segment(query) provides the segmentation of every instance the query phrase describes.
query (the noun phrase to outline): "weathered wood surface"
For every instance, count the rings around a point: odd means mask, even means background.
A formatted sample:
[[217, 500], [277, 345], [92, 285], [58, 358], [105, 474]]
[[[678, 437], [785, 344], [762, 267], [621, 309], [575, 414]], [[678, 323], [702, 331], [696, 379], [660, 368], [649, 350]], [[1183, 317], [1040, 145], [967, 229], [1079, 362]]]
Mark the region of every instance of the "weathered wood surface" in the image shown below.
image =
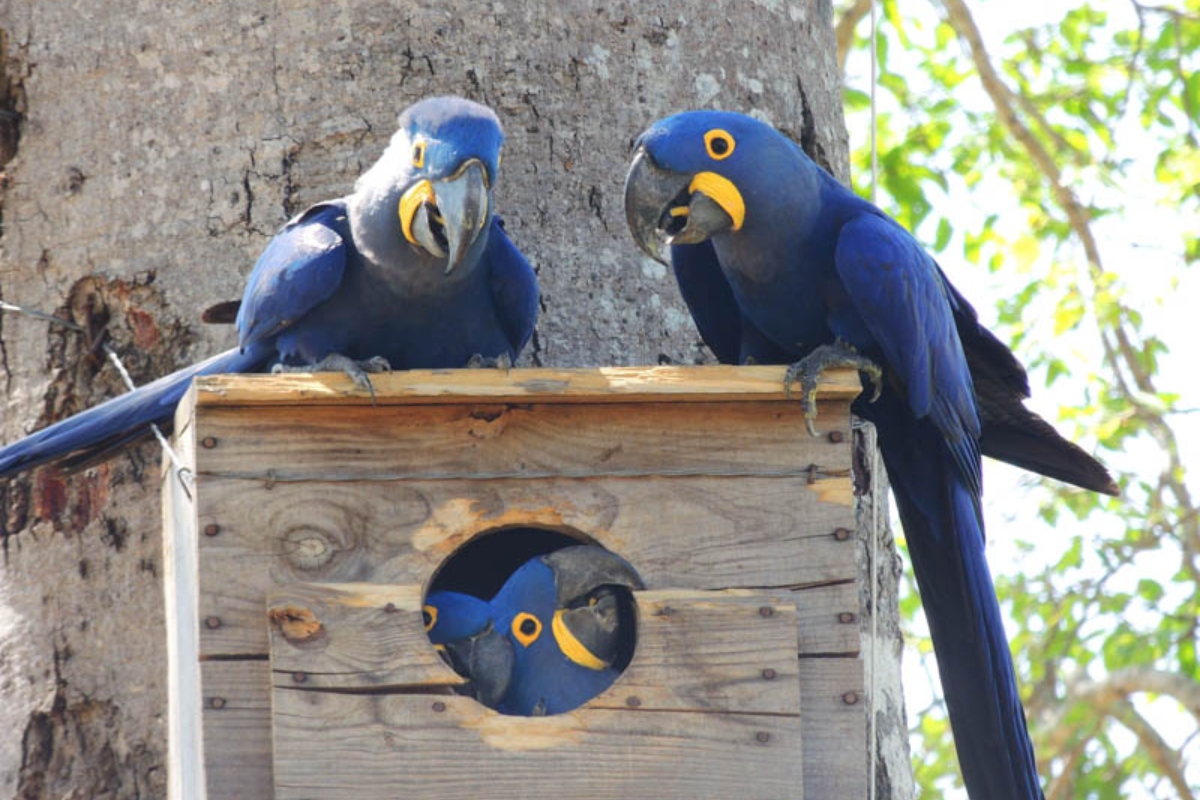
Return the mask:
[[[831, 658], [823, 656], [857, 646], [857, 624], [832, 623], [840, 609], [858, 611], [853, 583], [813, 587], [792, 592], [789, 599], [796, 604], [802, 648], [806, 641], [817, 647], [812, 651], [801, 650], [798, 669], [800, 686], [803, 780], [807, 798], [865, 797], [865, 775], [862, 759], [866, 725], [861, 702], [863, 686], [862, 663], [855, 658]], [[272, 778], [272, 738], [270, 696], [272, 683], [295, 685], [285, 673], [273, 676], [265, 656], [259, 660], [207, 661], [201, 665], [203, 681], [204, 737], [209, 799], [252, 800], [270, 797]], [[627, 674], [606, 693], [624, 702]], [[858, 692], [859, 703], [849, 705], [844, 698], [847, 692]], [[604, 694], [592, 704], [608, 703]], [[427, 702], [447, 699], [425, 695]], [[647, 796], [635, 790], [630, 797]], [[492, 797], [486, 792], [474, 796]]]
[[866, 716], [863, 662], [856, 658], [804, 658], [799, 663], [803, 710], [801, 727], [804, 744], [803, 752], [804, 794], [810, 798], [864, 798], [868, 797], [866, 753]]
[[814, 471], [814, 478], [850, 477], [849, 449], [831, 439], [849, 440], [849, 417], [846, 405], [820, 404], [817, 423], [819, 431], [839, 433], [813, 438], [808, 434], [798, 402], [763, 403], [603, 404], [388, 406], [338, 406], [202, 409], [197, 421], [197, 472], [203, 476], [247, 478], [271, 482], [462, 478], [523, 478], [666, 475], [794, 475]]
[[606, 478], [602, 479], [320, 483], [266, 485], [252, 481], [199, 482], [204, 498], [198, 524], [216, 535], [200, 537], [200, 603], [201, 629], [201, 650], [205, 656], [267, 653], [267, 630], [262, 621], [263, 602], [271, 587], [300, 582], [368, 582], [424, 585], [444, 559], [477, 533], [520, 524], [582, 533], [631, 561], [650, 588], [730, 588], [779, 587], [851, 581], [856, 576], [854, 542], [834, 535], [838, 529], [853, 530], [853, 510], [828, 499], [828, 482], [809, 484], [807, 478]]
[[270, 632], [271, 665], [277, 682], [308, 689], [344, 688], [386, 690], [407, 687], [450, 687], [465, 682], [438, 656], [423, 627], [421, 586], [355, 583], [351, 584], [295, 584], [270, 591], [267, 600], [267, 627]]
[[800, 717], [792, 715], [705, 714], [583, 708], [564, 714], [540, 718], [504, 717], [464, 697], [433, 698], [410, 695], [367, 696], [275, 689], [274, 694], [276, 800], [421, 799], [568, 797], [578, 800], [624, 800], [628, 798], [743, 800], [803, 798]]
[[[622, 709], [634, 705], [643, 710], [725, 711], [747, 713], [800, 713], [796, 651], [796, 610], [791, 592], [666, 590], [635, 592], [639, 620], [635, 656], [616, 684], [589, 704], [593, 707]], [[420, 587], [367, 584], [300, 584], [271, 593], [266, 607], [271, 623], [271, 661], [276, 688], [392, 691], [419, 688], [437, 690], [463, 681], [438, 656], [426, 636], [421, 619]], [[290, 634], [277, 619], [302, 620]]]
[[[167, 639], [168, 699], [168, 795], [171, 800], [206, 800], [203, 777], [204, 758], [200, 699], [201, 683], [199, 657], [198, 612], [199, 585], [197, 505], [193, 494], [169, 462], [164, 460], [161, 478], [163, 505], [163, 588]], [[179, 424], [176, 439], [176, 449], [180, 458], [190, 464], [194, 459], [194, 439], [186, 408], [178, 411]]]
[[201, 664], [203, 723], [203, 779], [188, 788], [179, 800], [203, 797], [205, 789], [209, 800], [271, 800], [273, 783], [270, 677], [268, 660], [205, 662]]
[[798, 652], [801, 658], [857, 655], [861, 648], [859, 596], [858, 584], [850, 582], [810, 587], [794, 591], [792, 598], [798, 609]]
[[[201, 406], [262, 406], [301, 405], [309, 407], [330, 401], [343, 405], [443, 404], [449, 402], [585, 403], [608, 402], [681, 402], [733, 400], [786, 400], [783, 366], [759, 366], [704, 365], [700, 366], [625, 366], [582, 369], [449, 370], [410, 370], [372, 376], [374, 398], [342, 373], [271, 375], [222, 375], [199, 378], [188, 402]], [[842, 369], [825, 372], [817, 390], [823, 400], [848, 402], [861, 392], [859, 377], [854, 370]]]

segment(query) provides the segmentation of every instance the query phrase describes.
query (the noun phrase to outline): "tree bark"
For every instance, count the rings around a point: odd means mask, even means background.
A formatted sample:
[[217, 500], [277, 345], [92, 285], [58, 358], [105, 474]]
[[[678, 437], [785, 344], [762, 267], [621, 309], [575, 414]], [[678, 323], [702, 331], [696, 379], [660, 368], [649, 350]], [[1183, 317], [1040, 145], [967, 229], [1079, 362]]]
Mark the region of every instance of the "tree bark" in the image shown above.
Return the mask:
[[[526, 3], [288, 0], [223, 0], [178, 4], [109, 0], [0, 0], [0, 214], [0, 300], [67, 316], [83, 333], [12, 312], [0, 315], [0, 439], [7, 441], [124, 390], [99, 345], [113, 347], [139, 384], [234, 343], [232, 328], [200, 324], [200, 309], [237, 296], [255, 258], [280, 223], [312, 202], [346, 193], [387, 142], [400, 108], [425, 95], [455, 92], [492, 105], [508, 135], [496, 198], [510, 233], [538, 270], [544, 296], [538, 330], [521, 364], [576, 366], [709, 361], [667, 270], [640, 256], [626, 232], [621, 199], [624, 169], [633, 138], [657, 117], [690, 107], [722, 107], [756, 113], [782, 129], [844, 181], [848, 162], [830, 0], [769, 0], [725, 6], [686, 0]], [[0, 697], [0, 798], [164, 797], [165, 672], [157, 445], [150, 442], [74, 478], [44, 470], [0, 488]], [[902, 710], [889, 734], [906, 742]]]

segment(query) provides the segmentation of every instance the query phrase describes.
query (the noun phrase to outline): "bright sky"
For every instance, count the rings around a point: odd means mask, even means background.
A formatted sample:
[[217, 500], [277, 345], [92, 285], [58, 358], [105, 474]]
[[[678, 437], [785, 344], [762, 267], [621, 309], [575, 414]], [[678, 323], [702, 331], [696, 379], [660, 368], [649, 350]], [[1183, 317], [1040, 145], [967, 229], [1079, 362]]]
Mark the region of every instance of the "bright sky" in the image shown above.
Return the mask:
[[[1139, 126], [1131, 124], [1116, 129], [1116, 142], [1135, 163], [1133, 180], [1120, 188], [1128, 210], [1123, 218], [1108, 220], [1098, 229], [1106, 268], [1124, 275], [1148, 323], [1146, 327], [1176, 349], [1163, 360], [1157, 388], [1182, 395], [1185, 405], [1200, 407], [1200, 379], [1195, 371], [1192, 347], [1198, 326], [1194, 318], [1200, 305], [1200, 276], [1182, 270], [1178, 250], [1184, 231], [1197, 235], [1197, 221], [1156, 203], [1152, 179], [1154, 149], [1145, 147]], [[985, 465], [990, 564], [996, 575], [1034, 572], [1061, 555], [1061, 542], [1080, 534], [1086, 543], [1097, 535], [1098, 518], [1083, 526], [1064, 513], [1056, 530], [1046, 527], [1036, 515], [1041, 496], [1029, 487], [1029, 475], [991, 460]], [[1077, 4], [1060, 0], [975, 0], [969, 4], [992, 55], [1009, 51], [1004, 38], [1017, 28], [1058, 21]], [[954, 209], [955, 229], [978, 229], [987, 214], [1000, 212], [1002, 232], [1018, 236], [1023, 220], [1003, 182], [993, 178], [968, 192], [962, 184], [952, 185], [947, 206]], [[971, 300], [985, 321], [996, 320], [995, 300], [1013, 293], [1031, 277], [1006, 270], [997, 276], [954, 260], [955, 244], [939, 260], [952, 281]], [[1195, 722], [1171, 700], [1138, 703], [1174, 747], [1182, 746], [1195, 732]], [[1063, 379], [1048, 390], [1035, 375], [1033, 407], [1049, 419], [1056, 419], [1056, 406], [1076, 403], [1083, 384]], [[906, 659], [904, 681], [910, 715], [929, 704], [934, 686], [911, 653]], [[1200, 413], [1173, 418], [1185, 464], [1200, 453]], [[1158, 553], [1139, 563], [1140, 576], [1168, 579], [1179, 563], [1167, 553]], [[867, 91], [870, 66], [864, 53], [848, 64], [847, 84]], [[1137, 26], [1132, 2], [1108, 2], [1111, 23], [1124, 28]], [[1185, 752], [1190, 783], [1200, 787], [1200, 741], [1192, 738]], [[869, 119], [865, 113], [849, 117], [852, 147], [868, 143]], [[1145, 461], [1147, 471], [1157, 469], [1161, 459], [1150, 453], [1123, 455], [1120, 468], [1137, 470], [1138, 460]], [[961, 101], [982, 107], [989, 102], [974, 80], [962, 88]], [[1054, 542], [1026, 554], [1017, 548], [1016, 539]], [[905, 71], [903, 55], [892, 50], [890, 69]], [[913, 13], [929, 15], [929, 5], [908, 4]], [[1194, 495], [1200, 492], [1193, 471], [1191, 488]], [[1133, 797], [1160, 796], [1147, 790]], [[1086, 187], [1086, 192], [1115, 191]], [[966, 798], [963, 792], [946, 797]], [[1086, 352], [1079, 363], [1088, 364]], [[1131, 735], [1126, 744], [1136, 746]]]

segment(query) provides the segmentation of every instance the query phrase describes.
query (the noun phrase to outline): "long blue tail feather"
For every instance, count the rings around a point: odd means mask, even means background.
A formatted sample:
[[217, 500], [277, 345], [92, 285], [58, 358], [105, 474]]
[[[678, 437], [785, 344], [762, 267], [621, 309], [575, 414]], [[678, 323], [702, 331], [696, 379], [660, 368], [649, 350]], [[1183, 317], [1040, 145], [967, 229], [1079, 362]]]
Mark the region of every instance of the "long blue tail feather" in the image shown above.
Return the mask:
[[931, 634], [964, 782], [972, 800], [1039, 800], [1043, 797], [1000, 609], [985, 555], [985, 537], [978, 495], [969, 489], [937, 431], [927, 419], [895, 425], [894, 398], [886, 396], [869, 411], [880, 430], [879, 439], [901, 519]]
[[262, 367], [273, 348], [261, 345], [242, 352], [235, 348], [180, 370], [38, 431], [0, 450], [0, 480], [40, 465], [55, 462], [68, 462], [75, 466], [94, 460], [97, 455], [148, 432], [151, 422], [168, 429], [176, 406], [194, 378], [201, 375], [253, 371]]

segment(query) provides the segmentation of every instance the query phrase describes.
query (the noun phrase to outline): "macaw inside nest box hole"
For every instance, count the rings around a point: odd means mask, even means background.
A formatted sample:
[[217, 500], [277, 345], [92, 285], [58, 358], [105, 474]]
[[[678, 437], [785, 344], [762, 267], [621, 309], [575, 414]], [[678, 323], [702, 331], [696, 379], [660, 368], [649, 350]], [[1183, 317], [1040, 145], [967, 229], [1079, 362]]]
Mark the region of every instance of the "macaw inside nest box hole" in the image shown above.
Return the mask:
[[453, 552], [436, 571], [423, 598], [423, 618], [429, 639], [445, 660], [469, 682], [458, 691], [506, 715], [547, 716], [572, 710], [609, 688], [630, 663], [637, 643], [636, 603], [632, 591], [645, 585], [631, 564], [579, 533], [533, 527], [511, 526], [481, 533]]

